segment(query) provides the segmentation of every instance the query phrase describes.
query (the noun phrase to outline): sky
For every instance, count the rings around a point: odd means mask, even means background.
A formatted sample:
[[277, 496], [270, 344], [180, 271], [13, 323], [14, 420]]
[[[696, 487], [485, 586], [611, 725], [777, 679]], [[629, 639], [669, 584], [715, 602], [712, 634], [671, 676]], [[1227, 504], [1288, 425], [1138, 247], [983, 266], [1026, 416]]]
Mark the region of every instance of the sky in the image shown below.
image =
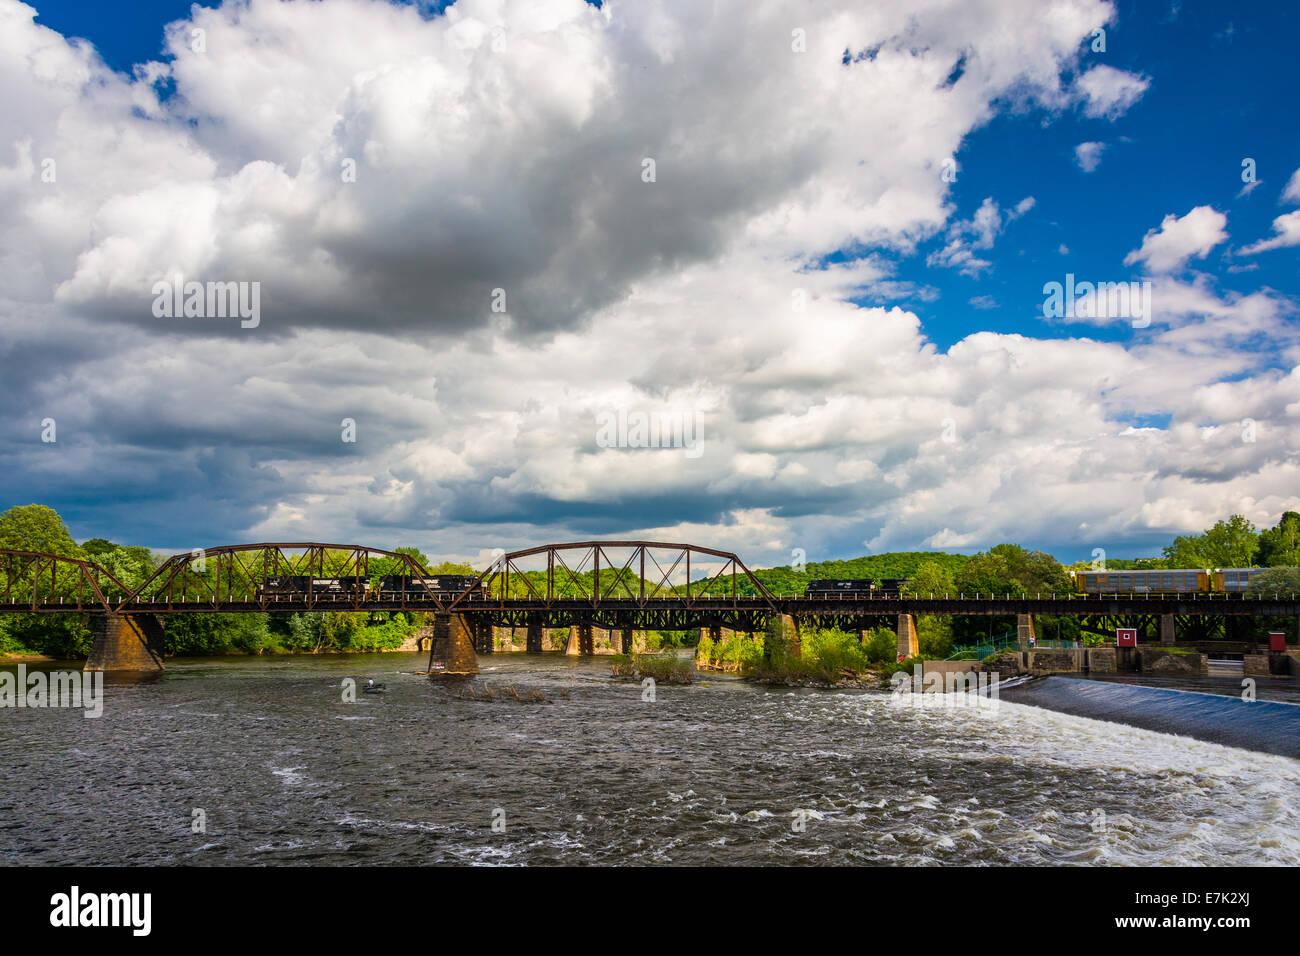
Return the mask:
[[[1236, 512], [1264, 528], [1300, 505], [1299, 158], [1291, 45], [1300, 13], [1280, 5], [1058, 0], [926, 0], [914, 3], [487, 0], [410, 4], [362, 0], [101, 3], [0, 1], [0, 408], [0, 506], [38, 502], [57, 508], [74, 534], [171, 551], [254, 541], [311, 540], [419, 548], [432, 557], [483, 563], [492, 550], [599, 537], [680, 541], [737, 552], [752, 567], [926, 548], [971, 553], [1008, 540], [1070, 559], [1145, 555]], [[206, 298], [213, 285], [243, 293], [244, 314], [226, 314]], [[664, 427], [673, 447], [647, 447], [642, 422]]]

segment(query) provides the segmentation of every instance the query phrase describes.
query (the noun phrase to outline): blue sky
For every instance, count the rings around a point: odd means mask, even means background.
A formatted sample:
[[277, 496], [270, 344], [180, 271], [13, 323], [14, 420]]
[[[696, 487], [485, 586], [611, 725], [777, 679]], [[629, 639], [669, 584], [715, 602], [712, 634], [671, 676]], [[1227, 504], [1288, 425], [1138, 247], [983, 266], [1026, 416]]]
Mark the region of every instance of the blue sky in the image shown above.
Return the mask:
[[[166, 548], [301, 535], [421, 548], [447, 558], [586, 535], [674, 537], [735, 549], [755, 564], [782, 563], [797, 546], [813, 560], [900, 549], [976, 550], [1010, 539], [1066, 557], [1142, 554], [1237, 510], [1264, 526], [1300, 499], [1296, 240], [1275, 237], [1274, 221], [1300, 207], [1300, 146], [1292, 104], [1295, 7], [1071, 1], [1057, 24], [1008, 3], [937, 8], [910, 20], [891, 5], [845, 3], [845, 16], [673, 3], [591, 5], [500, 0], [422, 6], [422, 23], [361, 0], [198, 8], [160, 0], [124, 5], [50, 1], [14, 36], [13, 101], [0, 118], [0, 160], [18, 189], [0, 238], [10, 296], [0, 301], [0, 351], [16, 416], [0, 437], [0, 495], [57, 506], [76, 533]], [[153, 279], [175, 273], [262, 284], [266, 315], [257, 328], [160, 321], [139, 303]], [[1044, 320], [1043, 285], [1072, 275], [1084, 281], [1154, 281], [1155, 322]], [[709, 453], [679, 462], [669, 450], [599, 447], [591, 421], [608, 411], [698, 415]], [[208, 49], [194, 53], [163, 26], [192, 17], [208, 31]], [[793, 285], [811, 289], [815, 304], [792, 324], [786, 303]], [[337, 190], [339, 157], [359, 157], [357, 189]], [[58, 420], [58, 444], [33, 448], [33, 421]], [[43, 157], [61, 160], [55, 199], [36, 175]], [[497, 286], [512, 296], [506, 316], [477, 311]], [[104, 62], [88, 61], [56, 36], [87, 38]], [[643, 155], [657, 155], [661, 175], [649, 190], [639, 176]], [[338, 442], [344, 416], [360, 422], [356, 444]], [[933, 175], [947, 154], [958, 162], [955, 183]], [[808, 51], [791, 56], [790, 29], [807, 30]], [[1259, 184], [1243, 190], [1242, 160], [1251, 158]], [[0, 11], [24, 21], [17, 0], [0, 0]], [[1092, 50], [1093, 23], [1105, 30], [1105, 51]]]

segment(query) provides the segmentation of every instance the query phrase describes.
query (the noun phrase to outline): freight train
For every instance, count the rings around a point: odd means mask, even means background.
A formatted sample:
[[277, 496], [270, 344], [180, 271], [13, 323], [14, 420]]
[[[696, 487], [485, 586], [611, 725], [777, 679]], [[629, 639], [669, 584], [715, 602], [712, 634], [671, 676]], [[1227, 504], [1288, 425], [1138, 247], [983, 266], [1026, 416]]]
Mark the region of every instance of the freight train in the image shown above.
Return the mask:
[[804, 593], [805, 597], [819, 599], [845, 599], [879, 597], [897, 597], [908, 579], [867, 579], [815, 579], [808, 582]]
[[1071, 572], [1078, 592], [1087, 594], [1124, 593], [1173, 595], [1199, 593], [1240, 594], [1246, 592], [1253, 577], [1268, 569], [1260, 568], [1227, 568], [1223, 569], [1180, 569]]
[[[424, 595], [431, 592], [440, 597], [456, 595], [470, 588], [478, 578], [474, 575], [443, 575], [426, 577], [395, 575], [387, 575], [379, 578], [377, 586], [368, 578], [356, 576], [321, 578], [306, 576], [269, 576], [260, 589], [262, 594], [277, 596], [299, 596], [310, 593], [315, 596], [321, 595], [367, 597], [377, 600], [398, 600], [405, 596]], [[470, 597], [486, 596], [486, 585], [481, 585], [476, 594]]]

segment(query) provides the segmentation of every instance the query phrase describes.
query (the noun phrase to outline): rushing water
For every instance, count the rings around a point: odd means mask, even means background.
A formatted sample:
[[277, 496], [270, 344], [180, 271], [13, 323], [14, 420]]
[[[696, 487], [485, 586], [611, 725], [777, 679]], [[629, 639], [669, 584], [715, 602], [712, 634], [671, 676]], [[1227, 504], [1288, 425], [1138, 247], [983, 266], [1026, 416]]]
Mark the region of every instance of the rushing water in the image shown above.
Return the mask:
[[[643, 701], [640, 685], [611, 680], [608, 660], [515, 654], [480, 657], [480, 683], [544, 691], [548, 703], [460, 699], [450, 686], [413, 675], [419, 656], [387, 656], [176, 661], [157, 682], [108, 686], [103, 717], [88, 720], [75, 710], [0, 710], [0, 862], [35, 864], [285, 864], [566, 863], [735, 864], [1294, 864], [1300, 862], [1300, 762], [1002, 701], [997, 708], [896, 708], [885, 693], [764, 688], [728, 679], [657, 689], [655, 702]], [[388, 691], [343, 703], [340, 682], [347, 676], [384, 680]], [[191, 832], [195, 808], [206, 813], [206, 833]]]

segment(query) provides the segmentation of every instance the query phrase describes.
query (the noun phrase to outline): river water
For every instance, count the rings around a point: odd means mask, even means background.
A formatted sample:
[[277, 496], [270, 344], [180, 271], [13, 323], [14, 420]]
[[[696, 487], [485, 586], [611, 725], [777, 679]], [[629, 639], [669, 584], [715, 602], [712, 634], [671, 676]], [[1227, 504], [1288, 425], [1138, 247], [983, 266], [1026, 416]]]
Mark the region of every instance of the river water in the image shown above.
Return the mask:
[[[777, 689], [717, 678], [686, 687], [659, 686], [650, 702], [637, 684], [611, 680], [608, 659], [516, 654], [480, 657], [480, 684], [543, 691], [548, 703], [462, 699], [452, 687], [410, 674], [425, 663], [418, 655], [172, 661], [160, 681], [108, 686], [102, 717], [88, 720], [77, 710], [0, 709], [0, 862], [7, 864], [984, 864], [1300, 864], [1300, 761], [998, 701], [997, 708], [898, 708], [884, 692]], [[387, 692], [343, 702], [343, 678], [382, 680]]]

